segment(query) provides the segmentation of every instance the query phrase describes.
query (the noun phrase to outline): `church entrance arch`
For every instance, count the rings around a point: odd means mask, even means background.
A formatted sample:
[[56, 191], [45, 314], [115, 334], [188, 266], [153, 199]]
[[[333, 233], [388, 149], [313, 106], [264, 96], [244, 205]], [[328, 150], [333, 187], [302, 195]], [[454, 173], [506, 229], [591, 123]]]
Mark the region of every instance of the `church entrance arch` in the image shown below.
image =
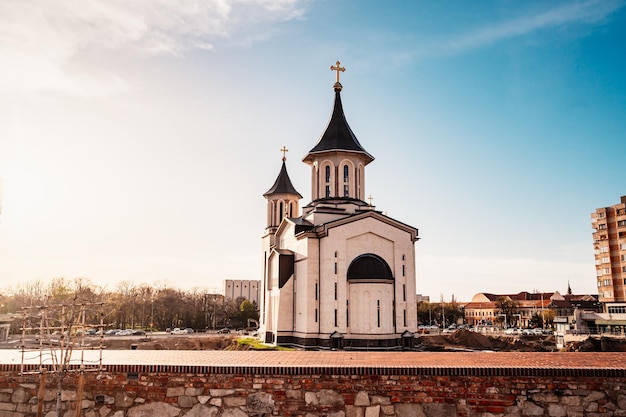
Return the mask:
[[376, 254], [368, 253], [357, 256], [351, 263], [347, 272], [347, 278], [350, 290], [349, 315], [350, 332], [357, 334], [386, 334], [394, 332], [393, 318], [394, 286], [394, 279], [391, 269], [385, 260]]

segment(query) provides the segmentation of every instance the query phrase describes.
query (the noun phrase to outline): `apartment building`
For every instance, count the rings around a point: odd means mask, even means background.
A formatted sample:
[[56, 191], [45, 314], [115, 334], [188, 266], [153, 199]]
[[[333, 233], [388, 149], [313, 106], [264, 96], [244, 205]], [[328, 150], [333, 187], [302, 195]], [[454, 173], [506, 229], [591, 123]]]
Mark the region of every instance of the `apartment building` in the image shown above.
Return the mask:
[[605, 303], [605, 313], [626, 313], [626, 196], [622, 196], [620, 204], [596, 209], [591, 215], [593, 231], [593, 240], [599, 302]]
[[232, 300], [236, 300], [239, 298], [244, 298], [251, 302], [258, 304], [259, 303], [260, 287], [261, 283], [260, 280], [224, 280], [224, 296]]

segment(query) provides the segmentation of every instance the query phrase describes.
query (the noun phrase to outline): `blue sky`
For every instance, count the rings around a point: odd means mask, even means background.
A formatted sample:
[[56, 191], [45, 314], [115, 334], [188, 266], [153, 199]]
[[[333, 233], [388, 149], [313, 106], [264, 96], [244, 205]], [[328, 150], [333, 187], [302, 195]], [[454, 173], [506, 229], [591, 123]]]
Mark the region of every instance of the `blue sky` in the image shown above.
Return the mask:
[[282, 145], [289, 148], [287, 167], [304, 205], [310, 200], [310, 171], [301, 161], [322, 134], [332, 109], [334, 73], [328, 68], [338, 59], [347, 71], [341, 75], [343, 107], [350, 125], [365, 149], [377, 159], [366, 170], [366, 192], [380, 211], [420, 229], [422, 239], [416, 244], [417, 292], [435, 298], [469, 300], [476, 292], [565, 291], [569, 281], [575, 293], [596, 293], [590, 219], [594, 208], [616, 204], [626, 192], [624, 161], [626, 154], [626, 3], [622, 1], [484, 1], [480, 2], [374, 1], [221, 0], [55, 1], [0, 1], [0, 176], [3, 182], [0, 222], [0, 289], [38, 280], [81, 277], [112, 290], [121, 282], [219, 290], [223, 279], [261, 279], [260, 239], [265, 225], [265, 193], [279, 172]]

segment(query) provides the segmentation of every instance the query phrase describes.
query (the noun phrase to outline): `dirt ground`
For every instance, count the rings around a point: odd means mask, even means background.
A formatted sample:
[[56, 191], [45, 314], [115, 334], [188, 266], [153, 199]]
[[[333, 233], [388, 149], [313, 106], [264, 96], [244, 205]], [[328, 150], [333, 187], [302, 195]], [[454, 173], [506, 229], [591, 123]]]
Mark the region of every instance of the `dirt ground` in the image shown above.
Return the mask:
[[556, 350], [555, 340], [553, 336], [489, 336], [463, 329], [450, 334], [434, 335], [426, 335], [416, 338], [416, 345], [418, 349], [426, 351], [452, 351], [473, 350], [506, 351], [541, 352]]
[[[459, 330], [454, 333], [438, 335], [424, 335], [416, 338], [415, 345], [418, 350], [429, 351], [452, 351], [475, 350], [540, 352], [556, 350], [554, 336], [488, 336], [466, 330]], [[228, 335], [222, 336], [204, 336], [200, 335], [188, 336], [172, 336], [135, 338], [129, 339], [122, 337], [104, 339], [105, 349], [131, 349], [131, 345], [136, 345], [136, 349], [141, 350], [221, 350], [244, 349], [248, 347], [239, 347], [236, 342], [237, 336]], [[94, 345], [98, 342], [94, 340]]]
[[138, 350], [225, 350], [231, 346], [236, 337], [228, 335], [220, 336], [178, 336], [152, 337], [132, 338], [128, 339], [123, 337], [111, 338], [104, 338], [104, 345], [106, 349], [120, 350], [131, 349], [132, 345], [136, 345]]

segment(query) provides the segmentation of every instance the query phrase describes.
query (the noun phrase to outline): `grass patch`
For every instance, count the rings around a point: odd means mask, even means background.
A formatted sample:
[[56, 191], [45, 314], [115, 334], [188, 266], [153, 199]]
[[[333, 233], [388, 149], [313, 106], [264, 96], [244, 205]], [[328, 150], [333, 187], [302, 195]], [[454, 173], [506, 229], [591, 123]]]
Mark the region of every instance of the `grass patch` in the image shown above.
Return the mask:
[[289, 348], [271, 345], [267, 345], [254, 338], [240, 338], [236, 340], [236, 341], [239, 346], [250, 350], [263, 350], [291, 351], [295, 349]]

